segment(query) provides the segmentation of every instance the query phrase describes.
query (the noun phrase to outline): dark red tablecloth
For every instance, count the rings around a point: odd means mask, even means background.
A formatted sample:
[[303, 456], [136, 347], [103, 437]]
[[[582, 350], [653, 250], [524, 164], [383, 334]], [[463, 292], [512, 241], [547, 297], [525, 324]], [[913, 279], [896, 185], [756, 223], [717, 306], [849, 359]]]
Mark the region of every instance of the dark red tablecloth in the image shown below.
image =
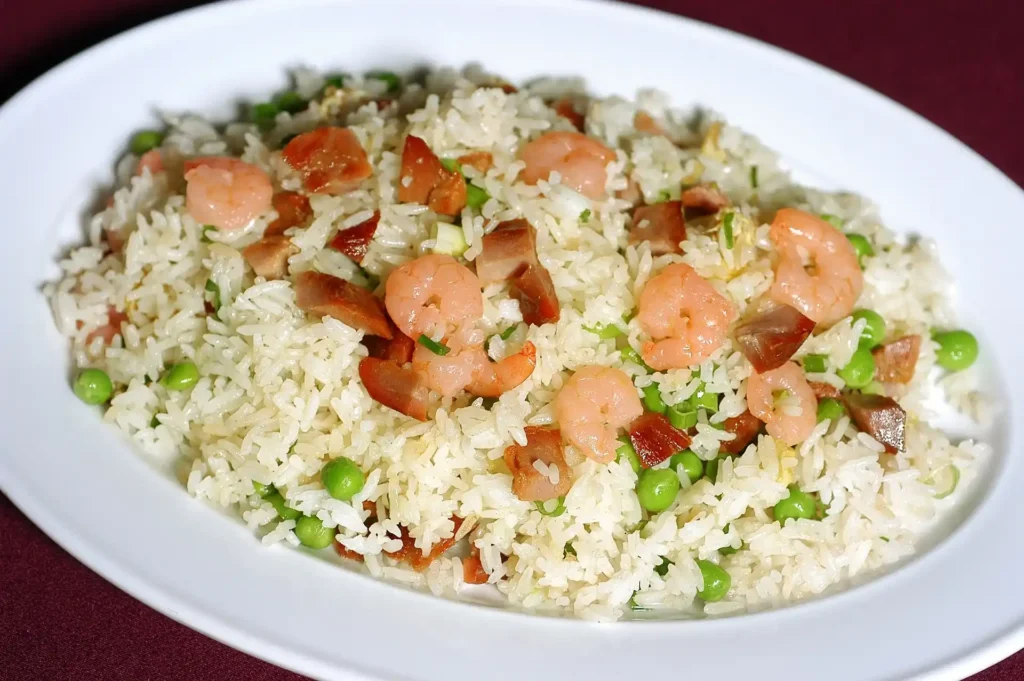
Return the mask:
[[[1024, 136], [1020, 131], [1024, 101], [1024, 6], [1013, 1], [959, 0], [924, 3], [877, 0], [841, 3], [818, 0], [733, 0], [724, 2], [648, 0], [648, 4], [742, 32], [801, 54], [859, 80], [919, 112], [980, 152], [1019, 184], [1024, 184]], [[289, 680], [302, 678], [227, 647], [170, 620], [129, 597], [80, 564], [35, 528], [5, 497], [0, 497], [0, 679], [162, 681]], [[0, 101], [66, 57], [114, 33], [154, 17], [198, 3], [169, 0], [0, 0]], [[974, 677], [971, 681], [1018, 681], [1024, 678], [1024, 652]]]

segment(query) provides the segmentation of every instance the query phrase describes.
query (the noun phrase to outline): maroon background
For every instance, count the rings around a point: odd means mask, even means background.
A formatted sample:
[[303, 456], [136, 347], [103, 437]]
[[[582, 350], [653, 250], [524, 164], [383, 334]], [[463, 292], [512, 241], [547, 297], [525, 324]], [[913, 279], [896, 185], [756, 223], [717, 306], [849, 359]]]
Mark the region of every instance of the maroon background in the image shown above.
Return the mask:
[[[872, 87], [924, 115], [981, 153], [1019, 184], [1024, 184], [1024, 142], [1019, 128], [1024, 107], [1024, 42], [1019, 35], [1024, 22], [1024, 4], [988, 0], [918, 3], [877, 0], [841, 3], [818, 0], [734, 0], [730, 2], [648, 0], [648, 4], [745, 33], [813, 59]], [[33, 526], [11, 503], [0, 495], [0, 679], [168, 681], [173, 680], [270, 679], [291, 681], [302, 678], [240, 653], [172, 621], [118, 590], [75, 560]], [[61, 60], [118, 31], [178, 9], [203, 3], [163, 0], [0, 0], [0, 101]], [[1024, 678], [1024, 652], [974, 677], [971, 681], [1017, 681]]]

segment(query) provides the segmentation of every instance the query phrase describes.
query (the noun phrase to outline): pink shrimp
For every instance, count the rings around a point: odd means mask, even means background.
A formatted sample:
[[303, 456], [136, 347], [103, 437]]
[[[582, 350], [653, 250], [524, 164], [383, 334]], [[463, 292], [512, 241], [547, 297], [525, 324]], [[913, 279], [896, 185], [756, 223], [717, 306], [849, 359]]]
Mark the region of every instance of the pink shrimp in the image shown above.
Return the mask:
[[617, 369], [601, 366], [583, 366], [564, 385], [555, 399], [555, 411], [563, 436], [588, 457], [602, 463], [612, 462], [621, 443], [617, 440], [619, 428], [627, 426], [643, 413], [643, 408], [634, 386], [628, 375]]
[[441, 357], [421, 345], [417, 345], [413, 358], [413, 366], [426, 380], [431, 389], [446, 397], [454, 397], [464, 390], [481, 397], [497, 397], [521, 384], [532, 374], [536, 364], [536, 347], [528, 340], [519, 352], [512, 354], [497, 362], [492, 362], [482, 345], [475, 345]]
[[[747, 405], [752, 414], [765, 423], [768, 434], [792, 446], [803, 442], [815, 428], [817, 415], [817, 398], [799, 366], [791, 361], [780, 367], [764, 373], [751, 375], [747, 383]], [[799, 414], [792, 410], [794, 406], [799, 407]]]
[[165, 168], [160, 150], [158, 149], [151, 149], [140, 156], [136, 168], [136, 175], [142, 175], [143, 171], [148, 169], [152, 175], [164, 172]]
[[[385, 306], [396, 326], [406, 335], [415, 340], [424, 335], [438, 342], [458, 331], [463, 331], [483, 315], [483, 300], [480, 283], [475, 274], [448, 255], [431, 254], [406, 263], [394, 270], [387, 279], [385, 290]], [[474, 345], [480, 340], [466, 337], [459, 339], [458, 346]]]
[[526, 165], [522, 173], [523, 182], [534, 185], [540, 180], [547, 180], [552, 171], [558, 171], [563, 184], [592, 199], [599, 199], [605, 194], [606, 166], [617, 157], [613, 151], [597, 141], [577, 132], [554, 131], [546, 133], [525, 145], [519, 154]]
[[[843, 233], [819, 217], [796, 209], [785, 208], [778, 211], [770, 227], [769, 236], [779, 252], [779, 259], [775, 269], [775, 279], [770, 291], [770, 297], [777, 302], [792, 306], [817, 323], [831, 324], [851, 313], [863, 288], [863, 276], [855, 249]], [[805, 261], [804, 252], [810, 259]]]
[[186, 161], [184, 167], [186, 183], [186, 208], [197, 222], [211, 225], [224, 230], [232, 230], [244, 227], [257, 217], [271, 209], [273, 189], [269, 175], [257, 166], [237, 159], [225, 157], [202, 157]]
[[735, 306], [688, 265], [678, 263], [669, 266], [648, 281], [639, 299], [638, 319], [641, 326], [653, 339], [642, 347], [642, 355], [646, 363], [657, 371], [697, 365], [709, 358], [725, 341], [729, 325], [737, 316]]

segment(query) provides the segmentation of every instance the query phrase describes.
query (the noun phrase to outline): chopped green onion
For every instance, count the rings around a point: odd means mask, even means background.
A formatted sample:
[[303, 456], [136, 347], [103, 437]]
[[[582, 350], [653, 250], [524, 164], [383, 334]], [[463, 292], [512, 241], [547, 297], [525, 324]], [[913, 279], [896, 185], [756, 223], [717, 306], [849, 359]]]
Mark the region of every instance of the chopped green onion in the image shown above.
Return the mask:
[[339, 89], [343, 88], [344, 84], [345, 74], [333, 74], [326, 77], [324, 82], [326, 86], [330, 86]]
[[492, 197], [484, 190], [471, 183], [467, 183], [466, 187], [467, 193], [467, 206], [473, 209], [479, 209]]
[[300, 96], [296, 91], [287, 91], [281, 93], [274, 97], [273, 102], [279, 110], [291, 113], [296, 113], [306, 108], [307, 104], [306, 100]]
[[726, 248], [731, 249], [734, 245], [733, 223], [734, 217], [734, 213], [730, 211], [725, 214], [723, 220], [723, 229]]
[[661, 190], [658, 195], [657, 200], [658, 203], [662, 202], [666, 202], [671, 200], [671, 191], [666, 189], [667, 190]]
[[257, 480], [250, 480], [253, 484], [253, 492], [262, 497], [266, 497], [273, 494], [273, 484], [264, 484]]
[[934, 498], [938, 499], [942, 499], [947, 497], [955, 491], [960, 479], [960, 469], [951, 463], [939, 469], [923, 481], [935, 489]]
[[450, 352], [450, 348], [441, 343], [436, 342], [424, 334], [421, 334], [418, 339], [418, 343], [425, 347], [435, 354], [441, 356], [445, 356]]
[[695, 409], [704, 409], [711, 412], [718, 411], [718, 394], [707, 391], [703, 382], [689, 399], [691, 406]]
[[861, 389], [862, 394], [879, 395], [884, 395], [884, 388], [880, 382], [876, 380], [872, 380], [868, 385]]
[[758, 189], [758, 165], [752, 165], [750, 171], [750, 182], [753, 189]]
[[837, 216], [830, 214], [821, 214], [820, 218], [838, 229], [842, 229], [844, 224], [842, 220]]
[[809, 354], [803, 358], [803, 367], [806, 373], [822, 373], [826, 371], [827, 365], [827, 355], [821, 354]]
[[507, 340], [511, 337], [518, 327], [518, 325], [513, 325], [499, 334], [499, 337], [503, 340]]
[[635, 602], [635, 598], [631, 597], [628, 603], [631, 610], [636, 611], [646, 611], [650, 609], [640, 605]]
[[620, 350], [620, 354], [623, 361], [629, 361], [639, 366], [647, 371], [651, 371], [650, 367], [645, 363], [637, 351], [628, 345]]
[[705, 476], [714, 484], [717, 480], [717, 475], [719, 467], [719, 458], [716, 458], [706, 462], [705, 465]]
[[211, 231], [215, 233], [219, 231], [214, 225], [203, 225], [201, 237], [201, 241], [205, 243], [211, 243], [213, 239], [210, 239], [209, 234]]
[[692, 406], [689, 402], [683, 402], [679, 404], [667, 407], [667, 416], [671, 425], [680, 430], [687, 430], [696, 426], [698, 419], [697, 411]]
[[600, 339], [610, 339], [615, 338], [623, 334], [623, 332], [617, 325], [611, 324], [604, 324], [600, 323], [593, 326], [584, 326], [583, 328], [590, 333], [597, 335]]
[[437, 230], [435, 244], [432, 250], [437, 254], [449, 255], [455, 257], [461, 256], [469, 248], [462, 228], [448, 223], [440, 222], [436, 224]]
[[387, 85], [387, 92], [396, 92], [400, 87], [401, 81], [398, 75], [389, 71], [372, 71], [366, 74], [368, 78], [384, 81]]
[[251, 109], [251, 120], [261, 128], [266, 129], [273, 127], [277, 115], [280, 111], [277, 105], [271, 102], [266, 102], [254, 104]]
[[664, 414], [667, 408], [660, 393], [660, 388], [657, 383], [653, 383], [643, 388], [642, 391], [644, 396], [643, 399], [644, 404], [649, 411]]
[[586, 224], [589, 220], [593, 212], [589, 208], [582, 211], [579, 216], [579, 223]]
[[440, 161], [443, 167], [450, 172], [459, 172], [461, 175], [461, 165], [456, 159], [448, 158], [441, 158]]
[[[564, 504], [564, 497], [560, 496], [555, 500], [539, 501], [535, 502], [537, 510], [543, 515], [551, 517], [557, 517], [561, 515], [565, 512], [566, 508]], [[553, 508], [552, 506], [552, 502], [556, 502]]]
[[221, 304], [221, 299], [219, 286], [211, 279], [208, 279], [205, 286], [205, 290], [213, 294], [211, 302], [216, 312], [220, 310]]

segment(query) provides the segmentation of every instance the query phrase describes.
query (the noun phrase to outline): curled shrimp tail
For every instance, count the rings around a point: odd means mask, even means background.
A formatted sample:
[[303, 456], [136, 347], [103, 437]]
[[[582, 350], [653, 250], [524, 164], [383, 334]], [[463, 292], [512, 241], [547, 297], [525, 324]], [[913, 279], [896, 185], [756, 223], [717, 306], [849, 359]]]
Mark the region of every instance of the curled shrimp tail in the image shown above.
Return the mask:
[[484, 353], [484, 363], [478, 364], [478, 369], [474, 372], [472, 380], [466, 389], [476, 396], [494, 398], [519, 386], [531, 376], [536, 366], [536, 346], [528, 340], [520, 351], [497, 362], [490, 362]]

